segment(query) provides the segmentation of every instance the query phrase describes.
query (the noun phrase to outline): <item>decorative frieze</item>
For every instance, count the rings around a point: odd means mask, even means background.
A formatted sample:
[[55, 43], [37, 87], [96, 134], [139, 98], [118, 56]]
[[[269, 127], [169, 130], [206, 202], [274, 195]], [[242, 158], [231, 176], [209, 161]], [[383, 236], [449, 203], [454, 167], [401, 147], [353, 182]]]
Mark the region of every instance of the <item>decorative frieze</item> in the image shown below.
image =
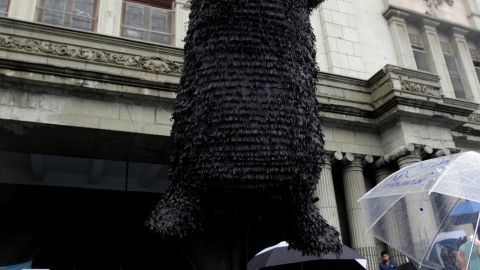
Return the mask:
[[152, 56], [138, 55], [114, 52], [106, 50], [70, 45], [49, 41], [30, 38], [22, 38], [4, 35], [0, 35], [0, 48], [22, 52], [26, 52], [72, 59], [75, 60], [99, 63], [139, 69], [149, 72], [169, 74], [177, 75], [181, 74], [183, 63], [170, 60], [157, 56]]
[[441, 96], [439, 90], [434, 88], [434, 87], [427, 85], [409, 81], [402, 81], [401, 84], [401, 90], [414, 93], [431, 96], [435, 97], [439, 97]]
[[469, 115], [468, 119], [471, 123], [472, 122], [480, 123], [480, 114], [478, 113], [471, 113], [473, 114]]

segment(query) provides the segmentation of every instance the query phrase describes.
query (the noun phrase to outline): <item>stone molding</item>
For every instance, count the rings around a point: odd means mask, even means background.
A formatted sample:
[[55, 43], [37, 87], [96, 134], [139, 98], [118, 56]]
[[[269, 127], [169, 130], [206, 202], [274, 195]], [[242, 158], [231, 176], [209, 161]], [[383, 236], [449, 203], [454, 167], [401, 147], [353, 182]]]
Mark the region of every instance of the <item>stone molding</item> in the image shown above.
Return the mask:
[[0, 37], [0, 48], [11, 50], [24, 53], [32, 53], [70, 59], [76, 61], [82, 61], [119, 66], [123, 68], [127, 67], [137, 69], [148, 72], [159, 73], [174, 75], [180, 75], [183, 67], [183, 63], [166, 59], [158, 56], [149, 56], [128, 54], [93, 48], [78, 46], [32, 38], [19, 37], [2, 34]]

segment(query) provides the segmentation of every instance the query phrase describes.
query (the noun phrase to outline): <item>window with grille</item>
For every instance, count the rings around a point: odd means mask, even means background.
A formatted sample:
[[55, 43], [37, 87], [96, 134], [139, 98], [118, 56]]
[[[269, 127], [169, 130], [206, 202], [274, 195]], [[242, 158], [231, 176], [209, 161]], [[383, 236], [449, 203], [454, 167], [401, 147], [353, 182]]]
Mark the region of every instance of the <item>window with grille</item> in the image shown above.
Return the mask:
[[432, 72], [432, 71], [429, 64], [427, 52], [424, 45], [422, 38], [419, 35], [415, 34], [409, 34], [410, 41], [412, 46], [412, 49], [415, 60], [417, 67], [417, 69], [423, 71]]
[[480, 55], [478, 51], [479, 50], [474, 49], [470, 49], [470, 52], [472, 57], [473, 63], [477, 76], [477, 77], [480, 82]]
[[0, 16], [5, 17], [8, 15], [8, 9], [10, 1], [11, 0], [0, 0]]
[[168, 45], [173, 45], [173, 13], [171, 9], [171, 1], [149, 1], [144, 0], [140, 1], [124, 1], [122, 32], [122, 36], [129, 38], [137, 39]]
[[43, 23], [61, 26], [83, 30], [90, 31], [95, 31], [97, 22], [97, 0], [39, 0], [37, 10], [37, 21]]
[[447, 42], [441, 42], [441, 45], [444, 56], [449, 74], [454, 89], [455, 97], [461, 99], [467, 99], [465, 88], [461, 77], [457, 60], [454, 54], [450, 44]]

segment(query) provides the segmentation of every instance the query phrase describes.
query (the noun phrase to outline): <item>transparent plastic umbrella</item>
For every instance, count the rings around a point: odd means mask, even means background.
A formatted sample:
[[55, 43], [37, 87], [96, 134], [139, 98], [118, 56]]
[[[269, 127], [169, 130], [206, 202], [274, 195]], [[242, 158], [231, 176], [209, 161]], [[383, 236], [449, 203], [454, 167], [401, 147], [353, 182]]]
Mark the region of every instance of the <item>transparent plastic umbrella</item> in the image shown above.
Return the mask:
[[437, 269], [480, 269], [480, 242], [477, 235], [480, 215], [480, 154], [476, 152], [466, 152], [458, 154], [423, 161], [404, 168], [392, 174], [362, 197], [359, 201], [364, 217], [367, 233], [373, 233], [377, 238], [403, 253], [422, 267]]

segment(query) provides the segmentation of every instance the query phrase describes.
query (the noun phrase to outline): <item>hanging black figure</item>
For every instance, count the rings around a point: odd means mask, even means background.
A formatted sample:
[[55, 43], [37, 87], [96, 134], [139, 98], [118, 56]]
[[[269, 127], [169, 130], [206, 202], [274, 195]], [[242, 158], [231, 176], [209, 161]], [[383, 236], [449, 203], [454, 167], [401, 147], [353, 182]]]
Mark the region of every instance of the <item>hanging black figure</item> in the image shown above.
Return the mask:
[[313, 201], [315, 187], [321, 170], [324, 141], [319, 118], [319, 106], [316, 99], [316, 88], [317, 68], [315, 58], [315, 40], [309, 20], [310, 12], [324, 0], [191, 0], [191, 12], [185, 47], [185, 62], [173, 118], [170, 178], [172, 182], [170, 189], [149, 218], [147, 224], [151, 229], [165, 236], [182, 238], [196, 231], [202, 220], [204, 193], [210, 189], [234, 188], [245, 191], [253, 190], [277, 193], [289, 202], [284, 217], [290, 224], [287, 240], [292, 248], [299, 249], [306, 254], [319, 255], [329, 252], [340, 253], [341, 245], [338, 232], [321, 217]]

